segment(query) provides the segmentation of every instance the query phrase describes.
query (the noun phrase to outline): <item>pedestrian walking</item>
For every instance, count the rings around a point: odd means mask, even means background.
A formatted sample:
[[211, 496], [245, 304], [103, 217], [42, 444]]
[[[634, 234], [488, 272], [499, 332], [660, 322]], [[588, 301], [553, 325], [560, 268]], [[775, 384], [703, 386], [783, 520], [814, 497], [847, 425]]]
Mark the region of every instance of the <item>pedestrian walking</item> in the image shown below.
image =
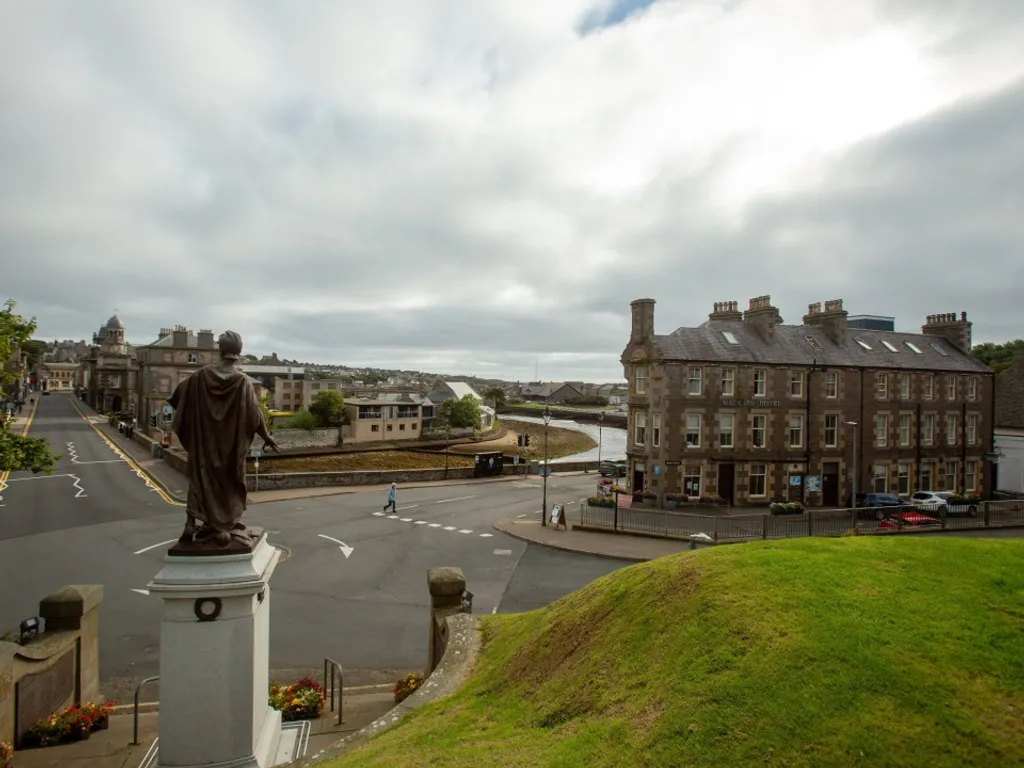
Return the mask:
[[387, 502], [382, 509], [386, 512], [390, 506], [393, 513], [397, 512], [396, 504], [397, 502], [397, 485], [393, 482], [387, 492]]

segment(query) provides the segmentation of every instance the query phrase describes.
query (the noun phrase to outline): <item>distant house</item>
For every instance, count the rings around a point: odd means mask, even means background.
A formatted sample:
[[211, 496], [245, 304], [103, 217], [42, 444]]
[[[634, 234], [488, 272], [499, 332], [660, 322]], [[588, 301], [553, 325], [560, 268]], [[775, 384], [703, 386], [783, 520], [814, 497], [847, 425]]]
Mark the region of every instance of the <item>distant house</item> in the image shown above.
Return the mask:
[[575, 398], [580, 398], [584, 396], [582, 391], [574, 383], [562, 382], [531, 382], [522, 386], [522, 399], [538, 402], [546, 402], [552, 404], [561, 404]]
[[466, 395], [470, 395], [480, 403], [481, 409], [481, 428], [486, 429], [494, 425], [495, 413], [493, 408], [486, 405], [480, 394], [465, 382], [455, 381], [445, 381], [442, 385], [426, 395], [430, 401], [438, 406], [448, 399], [460, 399]]
[[424, 430], [423, 423], [424, 404], [430, 402], [421, 395], [403, 394], [382, 394], [374, 397], [353, 397], [344, 399], [347, 424], [342, 427], [342, 436], [345, 443], [354, 443], [421, 439]]
[[998, 375], [995, 380], [995, 429], [994, 433], [996, 452], [1001, 455], [996, 466], [997, 478], [996, 489], [1024, 493], [1024, 354], [1017, 353], [1010, 367]]

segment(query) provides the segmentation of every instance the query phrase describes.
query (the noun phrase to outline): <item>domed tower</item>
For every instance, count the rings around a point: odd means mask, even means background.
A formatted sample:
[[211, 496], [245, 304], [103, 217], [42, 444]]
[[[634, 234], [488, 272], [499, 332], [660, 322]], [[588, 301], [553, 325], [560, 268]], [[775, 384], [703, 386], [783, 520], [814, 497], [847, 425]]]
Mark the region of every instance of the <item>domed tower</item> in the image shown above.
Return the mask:
[[124, 337], [125, 331], [125, 326], [116, 313], [107, 322], [103, 329], [103, 336], [101, 345], [105, 353], [117, 355], [127, 355], [127, 348]]

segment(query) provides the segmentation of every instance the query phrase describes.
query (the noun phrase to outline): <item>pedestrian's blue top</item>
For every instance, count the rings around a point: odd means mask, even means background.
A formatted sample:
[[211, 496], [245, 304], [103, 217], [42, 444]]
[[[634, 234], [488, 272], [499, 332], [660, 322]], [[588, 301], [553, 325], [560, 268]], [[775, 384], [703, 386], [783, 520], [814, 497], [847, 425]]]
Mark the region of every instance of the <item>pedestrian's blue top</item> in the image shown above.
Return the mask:
[[396, 490], [394, 487], [390, 487], [388, 491], [387, 497], [389, 502], [396, 500]]

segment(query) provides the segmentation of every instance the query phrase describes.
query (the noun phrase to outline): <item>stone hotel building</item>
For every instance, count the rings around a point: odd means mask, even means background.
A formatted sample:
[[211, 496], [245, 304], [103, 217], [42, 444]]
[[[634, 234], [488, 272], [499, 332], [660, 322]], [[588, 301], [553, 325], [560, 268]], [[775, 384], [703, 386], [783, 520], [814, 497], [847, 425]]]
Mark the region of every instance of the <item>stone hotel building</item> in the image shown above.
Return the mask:
[[905, 496], [918, 490], [944, 490], [983, 495], [991, 493], [994, 407], [992, 373], [971, 355], [971, 325], [965, 313], [930, 315], [919, 334], [895, 333], [893, 318], [848, 315], [840, 299], [811, 305], [801, 325], [786, 325], [768, 296], [752, 299], [743, 313], [734, 302], [718, 302], [706, 323], [659, 336], [654, 330], [654, 299], [632, 301], [631, 337], [621, 357], [629, 387], [628, 481], [633, 491], [685, 493], [690, 496], [719, 496], [737, 505], [777, 499], [799, 500], [810, 506], [846, 506], [854, 470], [858, 473], [858, 490], [896, 493]]

